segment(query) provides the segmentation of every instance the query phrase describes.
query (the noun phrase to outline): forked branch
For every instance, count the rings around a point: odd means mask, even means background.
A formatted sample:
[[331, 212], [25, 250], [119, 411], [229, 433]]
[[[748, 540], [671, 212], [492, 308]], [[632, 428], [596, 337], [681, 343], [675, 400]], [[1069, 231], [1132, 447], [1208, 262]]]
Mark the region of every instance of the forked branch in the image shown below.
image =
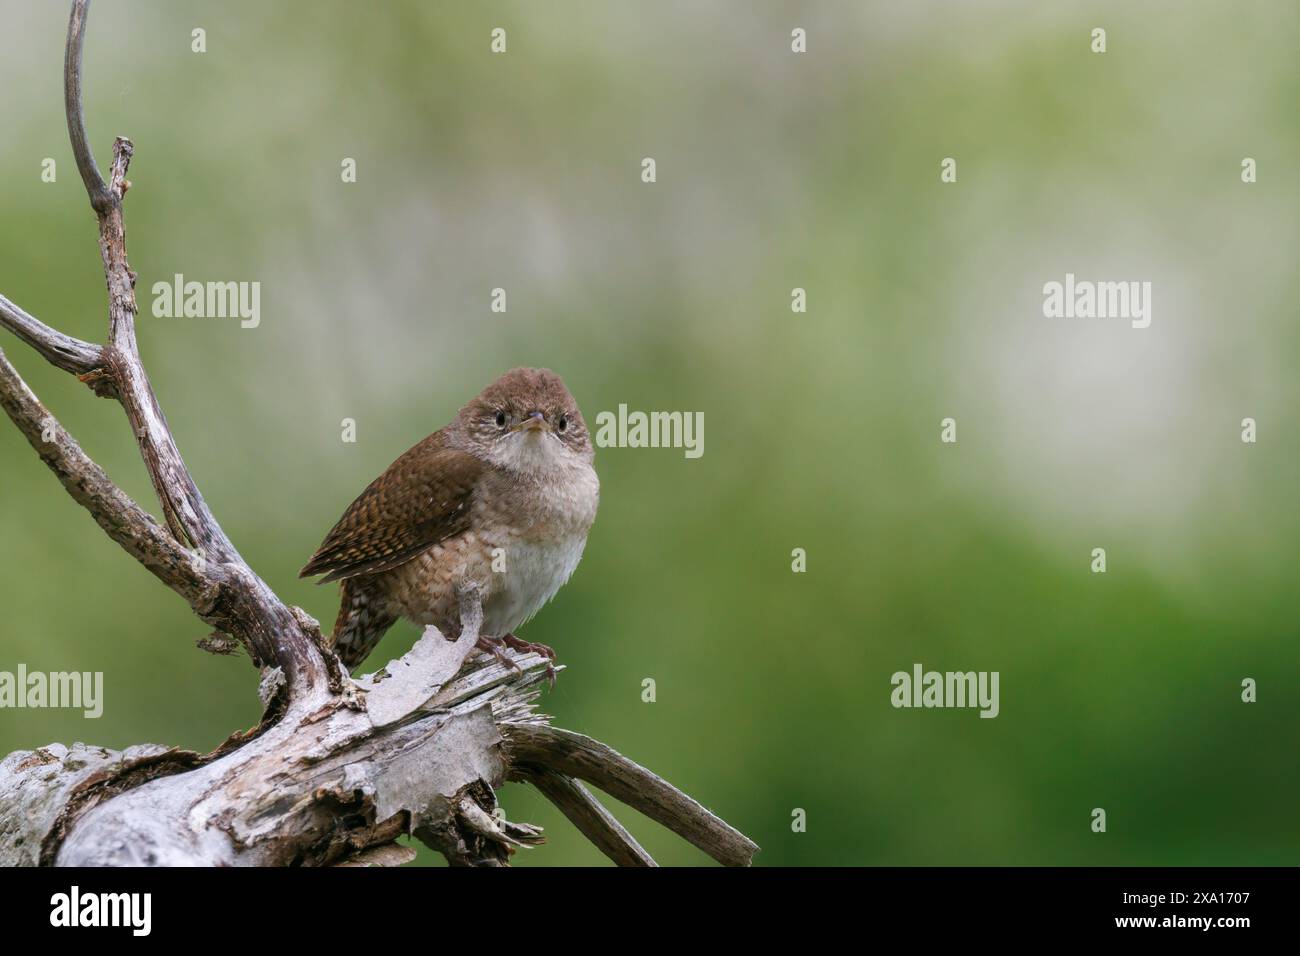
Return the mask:
[[0, 765], [0, 864], [274, 865], [405, 862], [411, 854], [392, 845], [401, 834], [413, 834], [458, 865], [501, 865], [517, 850], [542, 842], [539, 828], [504, 821], [496, 812], [495, 789], [507, 779], [530, 780], [610, 858], [623, 865], [653, 865], [654, 861], [579, 782], [581, 778], [666, 825], [724, 864], [748, 864], [757, 846], [665, 781], [594, 740], [554, 728], [533, 708], [546, 660], [509, 651], [516, 667], [472, 659], [481, 611], [474, 593], [462, 594], [462, 636], [452, 643], [430, 628], [403, 659], [366, 678], [350, 679], [306, 612], [284, 604], [245, 562], [213, 516], [184, 462], [142, 364], [136, 341], [135, 274], [128, 264], [122, 208], [133, 145], [117, 137], [106, 181], [87, 142], [82, 106], [82, 55], [89, 0], [73, 0], [65, 53], [65, 111], [74, 157], [97, 221], [109, 303], [107, 345], [99, 346], [60, 333], [0, 295], [0, 323], [51, 363], [121, 404], [161, 506], [162, 525], [122, 491], [45, 408], [0, 350], [0, 405], [66, 490], [126, 552], [185, 600], [205, 622], [242, 642], [261, 671], [266, 714], [259, 726], [204, 755], [149, 744], [119, 752], [78, 744], [10, 754]]

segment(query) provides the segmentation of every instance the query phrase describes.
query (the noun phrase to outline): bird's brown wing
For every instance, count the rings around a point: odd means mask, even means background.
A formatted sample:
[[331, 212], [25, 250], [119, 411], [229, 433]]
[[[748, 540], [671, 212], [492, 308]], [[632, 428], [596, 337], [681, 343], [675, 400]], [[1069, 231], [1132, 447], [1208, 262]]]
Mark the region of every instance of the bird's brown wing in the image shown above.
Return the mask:
[[403, 454], [350, 505], [300, 574], [300, 578], [327, 572], [320, 583], [386, 570], [404, 563], [433, 545], [468, 528], [473, 491], [485, 467], [484, 463], [470, 454], [446, 446], [441, 432], [430, 436]]

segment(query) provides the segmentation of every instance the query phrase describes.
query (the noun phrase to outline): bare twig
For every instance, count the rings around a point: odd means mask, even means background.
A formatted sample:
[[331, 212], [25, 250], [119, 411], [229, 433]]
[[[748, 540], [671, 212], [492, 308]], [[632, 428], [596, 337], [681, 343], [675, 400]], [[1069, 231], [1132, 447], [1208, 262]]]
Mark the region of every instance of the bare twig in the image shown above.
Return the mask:
[[65, 111], [69, 134], [77, 166], [90, 198], [92, 207], [100, 214], [112, 200], [109, 191], [97, 166], [87, 140], [82, 105], [81, 74], [84, 34], [90, 0], [74, 0], [72, 7], [65, 50], [64, 77]]
[[65, 111], [73, 152], [90, 201], [99, 221], [99, 241], [109, 296], [109, 343], [102, 356], [115, 382], [168, 525], [177, 540], [201, 548], [209, 559], [222, 561], [237, 560], [239, 556], [206, 505], [176, 447], [141, 362], [135, 337], [134, 320], [137, 310], [134, 289], [136, 276], [128, 264], [122, 200], [130, 186], [126, 176], [134, 150], [131, 140], [121, 137], [115, 138], [109, 182], [104, 181], [87, 140], [82, 109], [81, 72], [85, 27], [90, 0], [73, 0], [65, 56]]
[[573, 823], [578, 830], [612, 861], [619, 866], [646, 867], [658, 866], [654, 860], [608, 810], [601, 805], [583, 786], [572, 778], [553, 771], [533, 767], [515, 768], [514, 773], [520, 779], [532, 784]]
[[671, 829], [718, 861], [727, 865], [749, 865], [758, 846], [694, 800], [653, 773], [599, 742], [580, 734], [546, 725], [534, 724], [511, 725], [506, 732], [507, 750], [511, 764], [518, 766], [539, 766], [587, 781], [611, 796]]
[[45, 325], [5, 297], [0, 294], [0, 325], [7, 328], [55, 366], [76, 375], [91, 373], [102, 365], [102, 349], [97, 345], [85, 342], [62, 333]]
[[219, 581], [195, 562], [192, 554], [173, 540], [157, 522], [111, 481], [104, 471], [84, 453], [78, 444], [38, 400], [0, 350], [0, 405], [72, 497], [85, 508], [108, 535], [153, 574], [188, 601], [201, 614], [211, 613]]

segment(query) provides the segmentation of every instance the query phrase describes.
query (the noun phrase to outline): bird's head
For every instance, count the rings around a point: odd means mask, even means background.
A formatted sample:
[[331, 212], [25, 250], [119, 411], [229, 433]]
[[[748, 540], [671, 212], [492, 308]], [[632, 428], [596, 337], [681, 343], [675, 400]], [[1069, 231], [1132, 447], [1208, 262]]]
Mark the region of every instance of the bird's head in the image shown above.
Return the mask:
[[594, 456], [590, 435], [575, 400], [560, 377], [548, 369], [516, 368], [500, 376], [460, 411], [455, 425], [468, 450], [485, 460], [504, 468], [517, 471], [548, 471], [581, 461], [590, 462]]

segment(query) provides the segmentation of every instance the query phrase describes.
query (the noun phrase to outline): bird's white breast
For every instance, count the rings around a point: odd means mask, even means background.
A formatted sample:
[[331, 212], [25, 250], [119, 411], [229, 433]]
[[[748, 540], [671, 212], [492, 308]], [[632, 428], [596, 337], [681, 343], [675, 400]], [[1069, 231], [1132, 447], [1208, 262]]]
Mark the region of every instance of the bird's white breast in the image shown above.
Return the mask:
[[513, 631], [524, 623], [555, 595], [561, 586], [571, 577], [581, 558], [586, 542], [586, 531], [550, 541], [517, 540], [505, 550], [505, 572], [495, 576], [489, 598], [484, 608], [484, 632], [498, 637]]
[[588, 533], [595, 517], [599, 496], [599, 481], [590, 463], [571, 455], [555, 462], [555, 470], [531, 480], [513, 480], [497, 499], [509, 496], [514, 506], [515, 520], [503, 525], [492, 522], [497, 531], [493, 544], [501, 548], [504, 571], [494, 569], [487, 587], [488, 597], [484, 605], [484, 632], [498, 637], [521, 626], [549, 601], [573, 574], [583, 554]]

